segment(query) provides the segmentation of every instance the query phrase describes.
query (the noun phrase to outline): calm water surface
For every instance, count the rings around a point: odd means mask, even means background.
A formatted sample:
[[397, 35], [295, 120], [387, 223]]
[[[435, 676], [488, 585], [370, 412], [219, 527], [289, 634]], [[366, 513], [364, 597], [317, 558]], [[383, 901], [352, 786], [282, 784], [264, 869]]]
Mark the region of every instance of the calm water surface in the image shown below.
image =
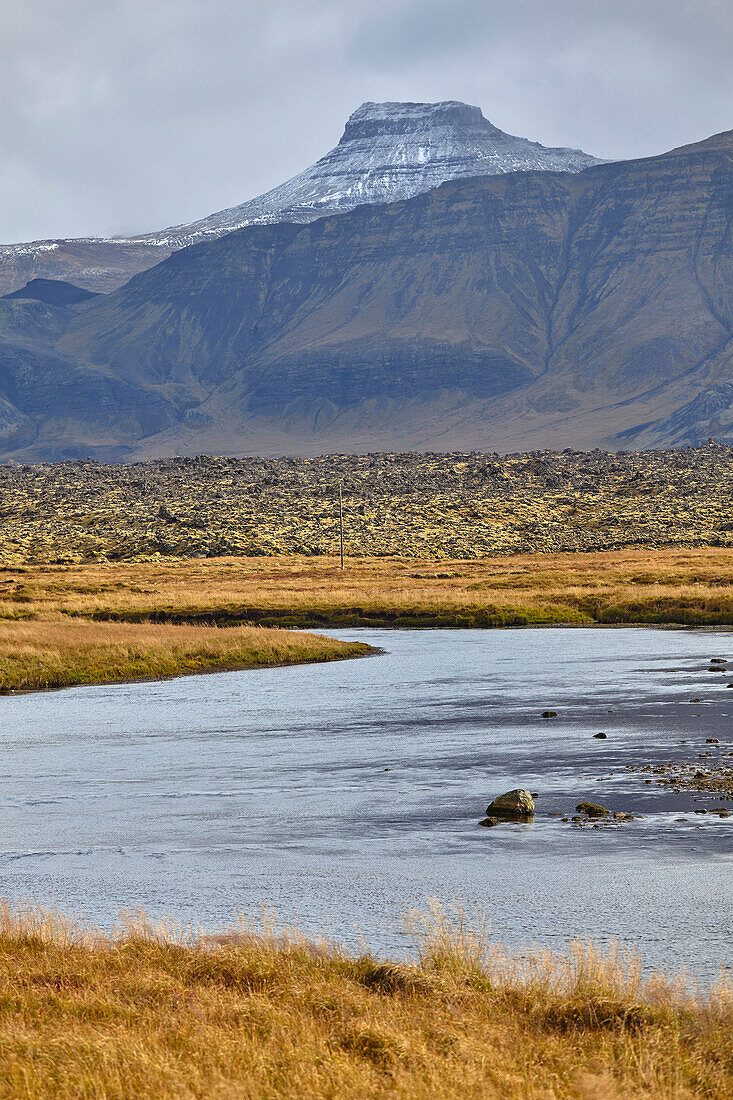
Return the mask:
[[[271, 905], [282, 919], [356, 945], [363, 934], [374, 949], [403, 954], [411, 950], [399, 914], [434, 897], [484, 909], [497, 940], [516, 946], [537, 942], [561, 948], [574, 935], [635, 942], [649, 962], [675, 967], [686, 963], [707, 977], [731, 961], [733, 914], [733, 821], [689, 811], [721, 804], [711, 796], [672, 795], [625, 768], [733, 749], [733, 632], [557, 628], [491, 631], [337, 631], [384, 648], [378, 657], [327, 665], [218, 674], [155, 683], [71, 689], [61, 692], [0, 698], [1, 786], [0, 895], [29, 898], [110, 924], [121, 908], [136, 908], [212, 927]], [[537, 791], [535, 823], [486, 829], [477, 825], [492, 797], [515, 786]], [[574, 829], [556, 817], [587, 797], [643, 816], [615, 830]], [[729, 676], [706, 672], [713, 655], [731, 660]], [[558, 710], [558, 719], [542, 720], [544, 708]]]

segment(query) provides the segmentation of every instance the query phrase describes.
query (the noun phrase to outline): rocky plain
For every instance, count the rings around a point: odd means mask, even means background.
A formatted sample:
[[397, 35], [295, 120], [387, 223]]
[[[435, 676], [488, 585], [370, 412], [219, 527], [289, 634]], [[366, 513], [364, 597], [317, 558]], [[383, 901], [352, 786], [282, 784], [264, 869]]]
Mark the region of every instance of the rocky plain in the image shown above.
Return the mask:
[[733, 546], [733, 448], [712, 441], [700, 447], [665, 451], [627, 452], [538, 451], [504, 456], [488, 453], [335, 455], [318, 458], [240, 459], [203, 456], [114, 465], [85, 460], [49, 464], [0, 466], [0, 562], [7, 567], [27, 563], [70, 563], [107, 560], [136, 561], [226, 556], [323, 555], [339, 552], [339, 486], [343, 495], [345, 544], [347, 556], [451, 559], [501, 555], [643, 548]]

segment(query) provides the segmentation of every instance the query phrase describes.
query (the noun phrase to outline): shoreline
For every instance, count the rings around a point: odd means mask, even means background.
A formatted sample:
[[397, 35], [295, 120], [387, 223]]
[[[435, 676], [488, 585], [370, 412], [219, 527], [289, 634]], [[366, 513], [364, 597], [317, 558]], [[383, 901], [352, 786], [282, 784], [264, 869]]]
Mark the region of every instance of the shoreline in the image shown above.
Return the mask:
[[371, 647], [360, 641], [344, 641], [321, 634], [242, 625], [227, 629], [191, 624], [168, 624], [101, 622], [79, 617], [69, 620], [63, 617], [26, 620], [0, 620], [0, 696], [12, 696], [77, 687], [113, 685], [118, 683], [159, 682], [184, 676], [322, 663], [371, 655]]
[[[161, 681], [169, 677], [287, 665], [309, 659], [358, 655], [358, 641], [338, 654], [340, 631], [520, 630], [619, 627], [719, 632], [733, 629], [733, 556], [729, 550], [661, 551], [650, 561], [648, 555], [630, 551], [587, 554], [530, 555], [466, 560], [350, 560], [342, 571], [338, 558], [223, 558], [163, 563], [7, 568], [0, 571], [0, 688], [8, 694], [81, 685]], [[323, 642], [305, 640], [303, 632], [322, 635]]]
[[[490, 631], [571, 629], [584, 630], [617, 630], [621, 629], [679, 631], [702, 631], [713, 634], [733, 631], [733, 624], [706, 624], [638, 622], [621, 623], [579, 622], [551, 622], [489, 626], [465, 625], [413, 625], [386, 623], [312, 623], [302, 626], [253, 623], [247, 620], [225, 626], [185, 621], [159, 623], [161, 620], [116, 618], [92, 619], [82, 614], [73, 618], [82, 621], [143, 625], [148, 623], [176, 627], [191, 625], [208, 626], [217, 630], [251, 626], [262, 629], [287, 631], [295, 635], [309, 634], [315, 629], [323, 631], [354, 630], [374, 630], [420, 632], [451, 630], [457, 631], [470, 630]], [[125, 676], [19, 688], [6, 688], [0, 685], [0, 698], [63, 691], [74, 688], [160, 683], [180, 678], [248, 671], [315, 665], [380, 656], [384, 653], [382, 647], [359, 643], [352, 643], [367, 648], [363, 651], [347, 652], [324, 656], [306, 656], [297, 659], [266, 662], [233, 663], [156, 675]], [[733, 665], [728, 673], [733, 678]], [[34, 620], [19, 620], [28, 623]], [[321, 636], [330, 638], [330, 633]], [[342, 639], [333, 638], [337, 643]]]
[[18, 689], [5, 689], [0, 686], [0, 699], [5, 698], [65, 691], [75, 688], [90, 688], [110, 686], [119, 686], [152, 683], [161, 683], [182, 678], [204, 676], [244, 671], [263, 671], [271, 669], [298, 668], [307, 665], [320, 665], [346, 661], [364, 659], [380, 655], [384, 651], [377, 647], [368, 647], [368, 652], [345, 653], [324, 658], [304, 658], [300, 660], [274, 662], [270, 663], [233, 664], [227, 667], [215, 667], [184, 671], [158, 676], [147, 676], [78, 682], [58, 685]]
[[580, 621], [576, 619], [550, 619], [535, 621], [468, 621], [461, 615], [428, 617], [399, 613], [374, 617], [360, 616], [341, 617], [336, 613], [332, 618], [297, 616], [292, 611], [272, 612], [259, 612], [249, 608], [238, 614], [222, 609], [203, 612], [185, 613], [156, 611], [149, 614], [130, 612], [70, 612], [68, 617], [99, 622], [128, 623], [153, 623], [171, 625], [197, 625], [221, 628], [245, 626], [306, 631], [330, 629], [441, 630], [490, 630], [558, 628], [594, 629], [599, 628], [636, 628], [733, 630], [733, 617], [723, 622], [642, 619], [607, 621], [589, 619]]

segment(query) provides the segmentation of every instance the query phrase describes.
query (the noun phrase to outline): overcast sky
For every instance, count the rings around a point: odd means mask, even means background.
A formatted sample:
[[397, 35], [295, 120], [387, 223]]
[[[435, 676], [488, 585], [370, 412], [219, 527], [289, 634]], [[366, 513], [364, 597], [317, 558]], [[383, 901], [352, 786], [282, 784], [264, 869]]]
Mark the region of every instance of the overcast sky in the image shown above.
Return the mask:
[[364, 100], [462, 100], [479, 105], [494, 125], [549, 145], [571, 145], [610, 159], [656, 153], [733, 127], [733, 0], [397, 0], [0, 0], [0, 242], [10, 242], [62, 236], [128, 233], [163, 228], [242, 202], [293, 175], [338, 142], [347, 115]]

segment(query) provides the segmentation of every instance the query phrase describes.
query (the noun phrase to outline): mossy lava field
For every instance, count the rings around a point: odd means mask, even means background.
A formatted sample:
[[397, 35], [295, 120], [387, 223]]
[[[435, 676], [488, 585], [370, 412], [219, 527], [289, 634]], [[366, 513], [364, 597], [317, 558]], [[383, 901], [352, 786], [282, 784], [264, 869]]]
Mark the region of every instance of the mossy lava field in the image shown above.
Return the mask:
[[547, 451], [505, 456], [484, 453], [336, 455], [314, 459], [182, 458], [109, 466], [88, 460], [26, 466], [0, 465], [0, 565], [69, 564], [98, 561], [150, 561], [231, 556], [332, 555], [339, 549], [339, 486], [342, 490], [346, 554], [351, 558], [470, 559], [494, 555], [537, 554], [641, 548], [733, 546], [733, 449], [712, 442], [695, 449], [630, 453]]

